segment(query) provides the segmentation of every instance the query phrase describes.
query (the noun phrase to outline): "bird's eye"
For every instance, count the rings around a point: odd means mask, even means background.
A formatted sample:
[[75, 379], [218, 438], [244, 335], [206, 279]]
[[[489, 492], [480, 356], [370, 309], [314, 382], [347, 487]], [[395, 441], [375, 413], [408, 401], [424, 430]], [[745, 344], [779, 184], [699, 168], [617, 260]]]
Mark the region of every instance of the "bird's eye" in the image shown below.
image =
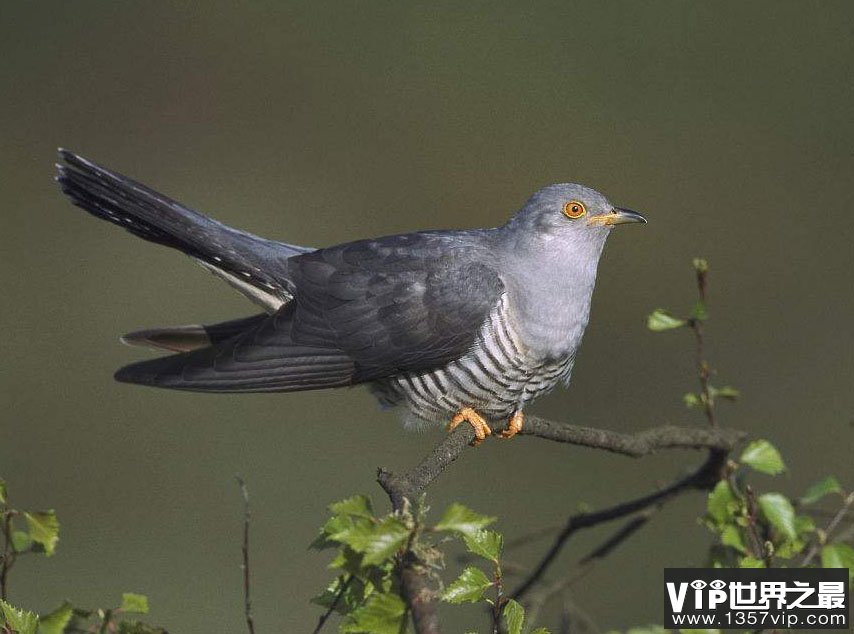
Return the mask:
[[584, 204], [578, 201], [573, 200], [566, 203], [563, 208], [563, 213], [568, 217], [572, 219], [580, 218], [586, 214], [586, 208]]

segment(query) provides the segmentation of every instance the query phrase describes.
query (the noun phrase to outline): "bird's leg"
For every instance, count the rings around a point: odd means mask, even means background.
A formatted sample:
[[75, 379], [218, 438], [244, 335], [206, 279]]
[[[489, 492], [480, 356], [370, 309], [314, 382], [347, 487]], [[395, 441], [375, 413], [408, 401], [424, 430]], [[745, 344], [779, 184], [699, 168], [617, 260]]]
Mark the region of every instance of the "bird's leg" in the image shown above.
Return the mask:
[[451, 420], [447, 426], [446, 431], [451, 432], [461, 423], [465, 421], [473, 426], [476, 436], [471, 445], [476, 447], [492, 432], [485, 419], [481, 416], [473, 409], [469, 407], [465, 407], [460, 410]]
[[499, 435], [503, 439], [509, 439], [514, 437], [522, 429], [524, 421], [524, 415], [521, 410], [517, 410], [512, 416], [509, 421], [507, 428], [501, 431]]

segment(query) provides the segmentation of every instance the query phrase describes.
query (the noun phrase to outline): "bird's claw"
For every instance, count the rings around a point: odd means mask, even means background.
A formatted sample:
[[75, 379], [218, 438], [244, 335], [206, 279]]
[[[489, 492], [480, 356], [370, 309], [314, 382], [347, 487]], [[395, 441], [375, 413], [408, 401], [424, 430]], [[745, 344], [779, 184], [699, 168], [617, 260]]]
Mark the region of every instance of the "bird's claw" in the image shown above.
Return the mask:
[[475, 439], [470, 443], [474, 447], [478, 446], [492, 432], [485, 419], [481, 416], [472, 408], [467, 407], [461, 409], [451, 420], [446, 428], [447, 433], [453, 431], [457, 426], [463, 422], [468, 422], [474, 428], [475, 434]]
[[502, 439], [510, 439], [520, 432], [524, 423], [524, 415], [522, 411], [516, 411], [509, 420], [507, 428], [501, 431], [499, 434]]

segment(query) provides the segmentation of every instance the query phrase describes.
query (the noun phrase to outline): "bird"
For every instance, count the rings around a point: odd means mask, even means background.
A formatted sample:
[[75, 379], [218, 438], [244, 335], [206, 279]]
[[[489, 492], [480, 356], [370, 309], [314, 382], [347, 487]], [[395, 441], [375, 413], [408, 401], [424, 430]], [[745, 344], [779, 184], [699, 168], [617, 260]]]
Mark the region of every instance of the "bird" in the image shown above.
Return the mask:
[[475, 446], [492, 433], [491, 425], [505, 423], [499, 437], [512, 439], [524, 426], [524, 407], [562, 382], [567, 386], [589, 317], [598, 264], [609, 232], [620, 224], [648, 222], [641, 213], [612, 205], [602, 193], [576, 183], [551, 184], [537, 191], [502, 225], [492, 228], [418, 231], [313, 248], [266, 239], [226, 226], [135, 181], [72, 152], [60, 148], [56, 182], [74, 205], [143, 239], [181, 251], [264, 310], [258, 314], [211, 325], [187, 325], [140, 330], [123, 336], [122, 342], [173, 353], [122, 367], [114, 376], [120, 382], [180, 390], [223, 393], [288, 392], [367, 385], [383, 408], [400, 407], [407, 427], [443, 423], [449, 432], [464, 422], [475, 428]]

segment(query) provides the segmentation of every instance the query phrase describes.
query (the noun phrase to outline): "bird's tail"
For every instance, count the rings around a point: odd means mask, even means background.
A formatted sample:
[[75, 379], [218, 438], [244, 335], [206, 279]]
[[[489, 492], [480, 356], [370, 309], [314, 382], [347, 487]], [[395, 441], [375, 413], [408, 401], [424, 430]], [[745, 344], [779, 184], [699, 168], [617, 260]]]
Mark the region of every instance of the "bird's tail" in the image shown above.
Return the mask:
[[213, 326], [184, 329], [162, 329], [129, 335], [135, 343], [169, 349], [181, 353], [135, 363], [121, 368], [114, 377], [121, 382], [171, 389], [206, 392], [288, 392], [346, 386], [354, 383], [355, 364], [348, 354], [335, 348], [324, 348], [295, 343], [290, 336], [292, 314], [287, 307], [275, 315], [260, 315]]
[[74, 153], [60, 149], [56, 180], [73, 203], [96, 217], [109, 221], [146, 240], [177, 249], [193, 257], [269, 310], [274, 310], [290, 297], [286, 259], [312, 249], [264, 239], [223, 225], [131, 179], [102, 167]]
[[256, 326], [269, 317], [263, 313], [258, 315], [224, 322], [211, 325], [201, 325], [197, 324], [147, 329], [129, 333], [121, 337], [122, 342], [130, 345], [175, 352], [189, 352], [218, 344]]

